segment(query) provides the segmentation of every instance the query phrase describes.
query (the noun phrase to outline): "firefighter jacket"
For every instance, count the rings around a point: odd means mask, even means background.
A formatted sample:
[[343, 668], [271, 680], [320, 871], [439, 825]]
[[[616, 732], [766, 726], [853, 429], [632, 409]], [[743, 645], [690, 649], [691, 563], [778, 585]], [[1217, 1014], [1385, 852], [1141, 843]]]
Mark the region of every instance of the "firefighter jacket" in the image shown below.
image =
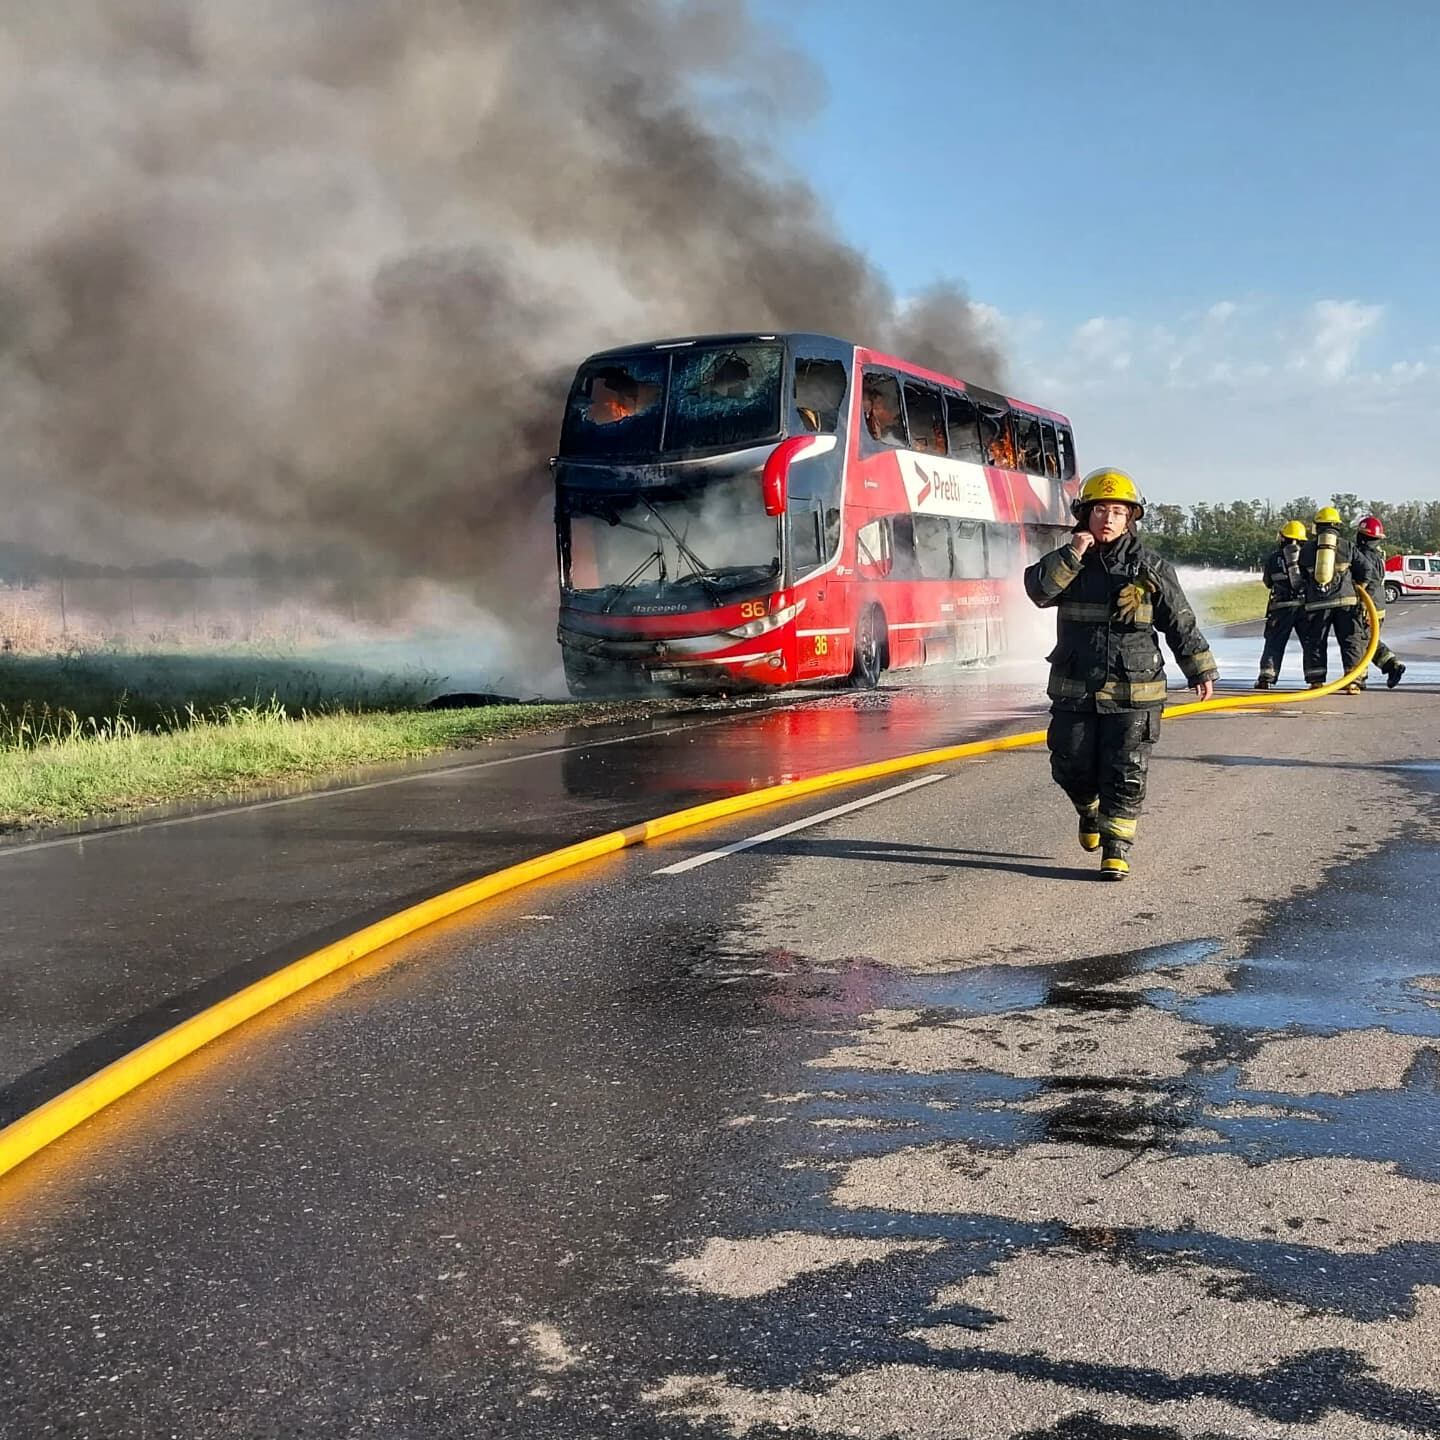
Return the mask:
[[1024, 575], [1025, 590], [1036, 606], [1057, 610], [1057, 645], [1048, 657], [1051, 668], [1048, 690], [1054, 709], [1107, 712], [1138, 708], [1160, 708], [1165, 702], [1166, 678], [1156, 632], [1163, 633], [1189, 685], [1219, 677], [1215, 661], [1170, 563], [1144, 547], [1132, 531], [1103, 548], [1098, 542], [1081, 555], [1068, 543], [1029, 566]]
[[1262, 572], [1262, 579], [1269, 592], [1267, 615], [1288, 609], [1296, 609], [1304, 602], [1303, 577], [1299, 567], [1300, 545], [1298, 541], [1287, 541], [1278, 546], [1265, 560]]
[[1369, 537], [1358, 535], [1354, 543], [1351, 567], [1351, 576], [1355, 583], [1367, 591], [1379, 614], [1383, 617], [1386, 609], [1386, 596], [1384, 588], [1385, 562], [1385, 550]]
[[1304, 583], [1304, 608], [1308, 613], [1334, 608], [1354, 607], [1359, 604], [1351, 573], [1352, 551], [1350, 542], [1331, 526], [1321, 526], [1317, 537], [1302, 544], [1299, 564]]

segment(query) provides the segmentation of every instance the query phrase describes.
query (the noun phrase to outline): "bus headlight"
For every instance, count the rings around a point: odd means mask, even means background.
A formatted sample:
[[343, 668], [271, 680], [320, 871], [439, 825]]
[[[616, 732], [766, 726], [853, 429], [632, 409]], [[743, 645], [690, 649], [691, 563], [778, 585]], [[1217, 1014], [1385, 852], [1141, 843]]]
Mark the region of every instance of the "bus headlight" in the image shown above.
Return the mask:
[[802, 611], [806, 602], [802, 599], [789, 606], [735, 628], [722, 632], [732, 638], [746, 640], [753, 639], [790, 621]]

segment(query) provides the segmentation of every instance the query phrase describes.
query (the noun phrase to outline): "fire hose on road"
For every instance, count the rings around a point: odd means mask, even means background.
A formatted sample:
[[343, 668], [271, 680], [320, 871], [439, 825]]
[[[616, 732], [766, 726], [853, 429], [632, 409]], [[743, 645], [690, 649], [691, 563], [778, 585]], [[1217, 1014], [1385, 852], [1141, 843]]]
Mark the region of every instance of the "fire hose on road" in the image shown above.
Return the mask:
[[[97, 1113], [215, 1040], [328, 976], [434, 924], [498, 896], [610, 854], [697, 827], [817, 793], [932, 766], [1045, 743], [1044, 729], [923, 751], [767, 787], [697, 805], [573, 844], [491, 873], [409, 907], [299, 959], [156, 1036], [0, 1130], [0, 1177]], [[1363, 678], [1379, 645], [1379, 618], [1370, 596], [1362, 589], [1358, 592], [1369, 619], [1369, 642], [1357, 666], [1333, 682], [1307, 691], [1271, 691], [1183, 703], [1164, 709], [1166, 719], [1320, 700]]]

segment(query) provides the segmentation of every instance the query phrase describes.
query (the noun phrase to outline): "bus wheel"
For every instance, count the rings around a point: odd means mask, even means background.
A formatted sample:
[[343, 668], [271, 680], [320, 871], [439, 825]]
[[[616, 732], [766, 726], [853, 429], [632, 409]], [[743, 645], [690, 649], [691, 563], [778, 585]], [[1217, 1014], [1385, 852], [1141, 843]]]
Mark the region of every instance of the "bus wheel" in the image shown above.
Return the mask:
[[1387, 602], [1394, 603], [1400, 600], [1402, 596], [1402, 592], [1398, 584], [1391, 582], [1384, 583], [1384, 594]]
[[857, 688], [872, 689], [877, 687], [885, 665], [886, 638], [883, 614], [877, 606], [869, 606], [862, 614], [857, 626], [851, 682]]

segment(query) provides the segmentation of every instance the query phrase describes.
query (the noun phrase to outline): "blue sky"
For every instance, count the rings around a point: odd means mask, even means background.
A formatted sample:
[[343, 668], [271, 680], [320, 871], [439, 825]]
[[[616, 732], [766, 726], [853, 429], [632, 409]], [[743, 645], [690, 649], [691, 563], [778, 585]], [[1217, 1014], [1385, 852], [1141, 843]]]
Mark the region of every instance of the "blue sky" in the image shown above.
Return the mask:
[[1379, 0], [1362, 6], [1337, 0], [1014, 0], [986, 5], [929, 0], [882, 6], [850, 0], [758, 0], [757, 11], [824, 76], [825, 100], [782, 139], [786, 158], [809, 177], [848, 236], [906, 293], [938, 277], [958, 278], [988, 308], [1013, 360], [1013, 390], [1073, 414], [1082, 461], [1130, 464], [1177, 500], [1356, 489], [1368, 499], [1440, 495], [1440, 5], [1427, 0]]

